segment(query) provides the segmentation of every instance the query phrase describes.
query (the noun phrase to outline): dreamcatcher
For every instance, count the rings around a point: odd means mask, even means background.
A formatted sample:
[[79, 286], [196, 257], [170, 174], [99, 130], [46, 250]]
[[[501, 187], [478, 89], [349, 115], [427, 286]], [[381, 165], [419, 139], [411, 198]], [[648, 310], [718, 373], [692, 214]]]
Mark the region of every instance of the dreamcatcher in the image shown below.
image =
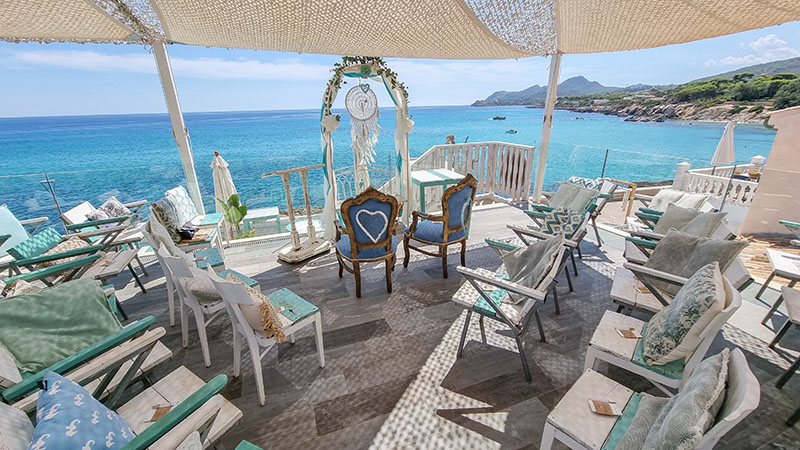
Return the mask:
[[379, 112], [378, 103], [376, 95], [369, 85], [360, 83], [349, 90], [345, 97], [346, 108], [351, 118], [351, 139], [357, 165], [364, 165], [374, 162], [375, 156], [375, 147], [380, 133], [378, 124]]

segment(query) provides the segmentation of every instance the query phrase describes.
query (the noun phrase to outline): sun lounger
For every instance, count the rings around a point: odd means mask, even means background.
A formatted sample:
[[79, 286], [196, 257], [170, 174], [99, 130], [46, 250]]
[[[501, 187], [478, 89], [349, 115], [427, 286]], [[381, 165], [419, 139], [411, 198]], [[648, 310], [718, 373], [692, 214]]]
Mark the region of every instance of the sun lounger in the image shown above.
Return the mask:
[[0, 246], [0, 270], [4, 270], [9, 267], [14, 258], [6, 252], [11, 247], [27, 239], [37, 231], [39, 227], [48, 221], [48, 217], [41, 217], [25, 220], [18, 220], [4, 203], [0, 207], [0, 234], [4, 235]]

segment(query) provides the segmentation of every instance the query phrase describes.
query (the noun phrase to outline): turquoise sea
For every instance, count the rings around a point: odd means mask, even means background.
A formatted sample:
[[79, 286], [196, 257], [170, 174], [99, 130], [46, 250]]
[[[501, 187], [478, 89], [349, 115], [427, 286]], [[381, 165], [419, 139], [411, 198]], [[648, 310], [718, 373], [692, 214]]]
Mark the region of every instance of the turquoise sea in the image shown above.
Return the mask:
[[[64, 211], [86, 199], [97, 206], [112, 194], [123, 201], [158, 200], [166, 190], [183, 182], [183, 174], [167, 114], [0, 118], [0, 203], [6, 203], [19, 218], [47, 215], [54, 224], [57, 216], [50, 196], [39, 183], [46, 175], [56, 180], [56, 193]], [[707, 167], [723, 130], [723, 124], [690, 122], [639, 123], [626, 122], [620, 117], [556, 111], [545, 181], [546, 187], [571, 175], [600, 177], [607, 148], [606, 176], [633, 181], [655, 181], [673, 178], [676, 163], [687, 160], [695, 167]], [[185, 113], [185, 118], [192, 141], [198, 177], [207, 209], [213, 210], [213, 184], [209, 165], [216, 149], [228, 161], [235, 182], [244, 202], [250, 207], [276, 205], [285, 207], [283, 190], [277, 178], [261, 179], [262, 173], [321, 162], [319, 110], [272, 111]], [[457, 142], [498, 141], [538, 145], [543, 110], [520, 107], [411, 107], [415, 127], [409, 138], [411, 157], [417, 157], [433, 145], [443, 143], [447, 134], [455, 134]], [[758, 126], [738, 125], [735, 136], [737, 161], [745, 163], [756, 154], [767, 156], [776, 132]], [[381, 109], [381, 131], [376, 162], [390, 165], [393, 160], [394, 108]], [[341, 110], [342, 122], [334, 137], [335, 167], [352, 165], [347, 114]], [[312, 204], [322, 205], [322, 170], [310, 174]], [[299, 182], [294, 184], [296, 206], [302, 203]], [[494, 116], [506, 116], [506, 120], [488, 120]], [[510, 129], [518, 130], [516, 134], [505, 133]]]

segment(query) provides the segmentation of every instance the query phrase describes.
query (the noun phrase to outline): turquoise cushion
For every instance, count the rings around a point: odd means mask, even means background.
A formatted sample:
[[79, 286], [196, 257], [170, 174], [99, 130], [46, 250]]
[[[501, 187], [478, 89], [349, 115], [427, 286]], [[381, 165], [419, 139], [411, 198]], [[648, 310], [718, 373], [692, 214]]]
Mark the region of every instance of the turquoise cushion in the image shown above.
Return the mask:
[[[357, 254], [357, 259], [369, 259], [387, 256], [385, 245], [380, 247], [360, 249]], [[336, 242], [337, 251], [344, 257], [348, 259], [352, 259], [352, 253], [349, 236], [347, 235], [342, 235], [339, 241]], [[398, 244], [398, 241], [396, 237], [392, 235], [391, 248], [391, 252], [395, 253]]]
[[319, 308], [300, 297], [288, 289], [284, 288], [266, 295], [272, 305], [277, 308], [283, 307], [281, 314], [288, 318], [294, 324], [318, 312]]
[[641, 400], [642, 396], [640, 393], [634, 393], [623, 411], [623, 415], [619, 417], [606, 440], [601, 450], [615, 450], [621, 439], [622, 439], [635, 416]]
[[224, 265], [224, 261], [217, 248], [208, 248], [206, 249], [199, 250], [194, 253], [196, 259], [203, 258], [196, 262], [197, 267], [201, 269], [206, 270], [209, 263], [213, 267], [218, 267]]
[[[416, 230], [412, 237], [431, 242], [443, 243], [443, 222], [437, 222], [424, 220], [417, 223]], [[448, 234], [448, 242], [456, 241], [464, 237], [464, 229]], [[410, 233], [410, 229], [406, 228], [406, 233]]]
[[11, 235], [0, 247], [0, 256], [3, 256], [7, 254], [8, 249], [28, 239], [28, 233], [19, 221], [11, 212], [6, 205], [0, 205], [0, 232], [5, 235]]
[[48, 370], [44, 377], [45, 391], [40, 394], [37, 401], [37, 421], [30, 449], [78, 449], [82, 448], [97, 449], [120, 449], [134, 437], [134, 433], [126, 420], [111, 410], [107, 408], [82, 387], [74, 382]]
[[62, 236], [53, 228], [48, 228], [8, 249], [8, 253], [17, 259], [25, 259], [38, 256], [52, 248], [63, 240]]

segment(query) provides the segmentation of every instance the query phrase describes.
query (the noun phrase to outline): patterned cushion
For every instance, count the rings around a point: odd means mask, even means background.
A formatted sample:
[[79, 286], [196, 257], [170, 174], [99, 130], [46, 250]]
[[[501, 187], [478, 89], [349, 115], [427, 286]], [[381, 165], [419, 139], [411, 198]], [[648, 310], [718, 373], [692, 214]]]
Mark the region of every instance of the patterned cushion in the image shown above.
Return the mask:
[[574, 211], [564, 207], [560, 207], [546, 213], [540, 230], [548, 235], [564, 234], [566, 239], [571, 239], [574, 234], [578, 231], [583, 223], [585, 217], [584, 213]]
[[[104, 210], [98, 209], [93, 212], [87, 215], [87, 219], [90, 221], [104, 220], [112, 217]], [[112, 227], [118, 224], [114, 223], [109, 223], [102, 226], [104, 227]]]
[[[72, 236], [65, 240], [64, 240], [43, 254], [43, 255], [52, 255], [72, 250], [89, 247], [91, 244], [76, 236]], [[68, 262], [84, 257], [86, 255], [77, 255], [75, 256], [48, 261], [43, 262], [38, 265], [40, 267], [48, 267]]]
[[81, 448], [94, 449], [120, 449], [134, 437], [134, 433], [125, 419], [107, 408], [82, 387], [74, 382], [48, 370], [44, 377], [45, 389], [38, 397], [36, 414], [37, 422], [32, 439], [31, 449], [77, 449]]
[[[563, 238], [560, 234], [547, 239], [537, 241], [526, 247], [506, 253], [501, 257], [507, 273], [510, 280], [527, 287], [536, 289], [544, 279], [562, 250], [563, 244]], [[526, 298], [512, 293], [510, 297], [512, 303], [518, 303]]]
[[249, 286], [233, 273], [229, 273], [226, 277], [227, 280], [239, 283], [244, 285], [253, 303], [249, 305], [239, 305], [243, 315], [252, 328], [252, 329], [262, 333], [269, 338], [274, 338], [277, 342], [281, 342], [285, 340], [284, 328], [278, 311], [266, 296], [257, 288]]
[[701, 342], [700, 334], [724, 307], [725, 296], [723, 281], [718, 264], [714, 262], [705, 266], [696, 272], [679, 291], [670, 304], [652, 317], [648, 323], [645, 335], [642, 339], [645, 361], [652, 365], [661, 365], [690, 356]]
[[705, 433], [713, 424], [722, 402], [719, 401], [720, 397], [724, 398], [725, 385], [727, 380], [730, 351], [726, 348], [720, 353], [701, 362], [678, 394], [671, 398], [663, 408], [649, 432], [642, 448], [657, 450], [686, 450], [695, 449]]
[[653, 229], [653, 233], [665, 234], [672, 228], [680, 230], [685, 226], [700, 213], [694, 209], [681, 207], [674, 204], [668, 204], [663, 214], [658, 220]]
[[151, 203], [151, 211], [156, 217], [158, 221], [167, 231], [173, 242], [177, 244], [182, 239], [178, 231], [182, 224], [176, 205], [171, 197], [165, 197], [155, 202]]
[[214, 285], [208, 277], [207, 273], [200, 269], [196, 269], [199, 273], [193, 271], [194, 277], [186, 281], [186, 286], [191, 293], [195, 295], [198, 301], [210, 303], [211, 302], [218, 302], [222, 300]]
[[197, 211], [194, 204], [186, 190], [183, 186], [178, 186], [165, 192], [165, 196], [173, 198], [178, 213], [179, 225], [182, 226], [198, 215]]
[[28, 233], [19, 221], [8, 208], [4, 203], [0, 207], [0, 234], [9, 234], [10, 236], [4, 243], [0, 244], [0, 256], [4, 256], [8, 249], [28, 239]]
[[0, 296], [5, 297], [10, 297], [41, 292], [43, 289], [37, 285], [28, 282], [20, 279], [15, 281], [10, 284], [6, 284], [3, 288]]
[[[387, 255], [385, 246], [373, 248], [366, 248], [358, 250], [357, 257], [359, 259], [369, 259], [382, 257]], [[341, 236], [340, 240], [336, 242], [336, 247], [339, 254], [348, 259], [352, 259], [352, 253], [349, 236], [345, 234]], [[392, 236], [391, 247], [391, 252], [395, 253], [398, 243], [398, 239], [394, 236]]]
[[[419, 221], [412, 237], [431, 242], [443, 243], [443, 222], [437, 222], [425, 220]], [[448, 234], [448, 242], [455, 241], [464, 237], [464, 229]], [[410, 228], [406, 228], [406, 233], [410, 234]]]
[[[676, 230], [670, 230], [659, 242], [644, 266], [653, 269], [687, 278], [691, 276], [702, 267], [712, 262], [718, 262], [721, 271], [724, 273], [741, 251], [748, 245], [747, 241], [741, 240], [734, 240], [712, 239], [690, 235]], [[681, 287], [664, 281], [651, 280], [653, 287], [671, 296], [675, 296]]]
[[28, 448], [33, 436], [34, 431], [34, 427], [30, 420], [25, 413], [18, 409], [4, 403], [0, 403], [0, 443], [0, 447], [4, 450], [24, 450]]
[[577, 185], [585, 188], [590, 189], [600, 190], [604, 182], [604, 178], [597, 178], [593, 179], [575, 176], [571, 176], [566, 182]]
[[8, 249], [8, 253], [17, 259], [25, 259], [34, 257], [40, 255], [56, 245], [63, 240], [62, 236], [53, 228], [47, 228], [24, 241]]
[[131, 211], [120, 202], [116, 198], [112, 196], [101, 205], [97, 210], [105, 212], [109, 218], [127, 216], [131, 214]]
[[643, 393], [637, 409], [632, 421], [626, 430], [624, 435], [617, 445], [613, 450], [641, 450], [648, 435], [653, 425], [669, 399], [662, 397], [657, 397]]

